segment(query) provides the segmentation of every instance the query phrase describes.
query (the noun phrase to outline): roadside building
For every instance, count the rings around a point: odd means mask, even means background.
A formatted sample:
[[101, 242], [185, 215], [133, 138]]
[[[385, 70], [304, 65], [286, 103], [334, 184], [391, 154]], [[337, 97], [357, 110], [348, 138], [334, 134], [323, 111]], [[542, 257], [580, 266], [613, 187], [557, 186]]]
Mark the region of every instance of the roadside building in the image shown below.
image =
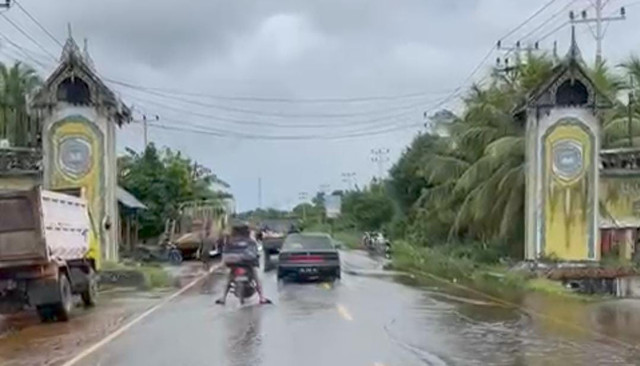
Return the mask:
[[122, 237], [118, 207], [119, 198], [123, 208], [131, 209], [130, 194], [126, 194], [117, 186], [116, 147], [116, 129], [131, 122], [131, 112], [104, 82], [96, 70], [89, 54], [86, 39], [82, 52], [69, 31], [69, 35], [64, 45], [59, 63], [40, 88], [28, 99], [29, 115], [16, 122], [27, 125], [20, 128], [22, 138], [14, 140], [20, 143], [17, 147], [6, 141], [0, 144], [0, 190], [28, 189], [40, 183], [49, 189], [66, 190], [81, 189], [89, 203], [93, 219], [99, 229], [97, 233], [102, 258], [108, 260], [118, 260], [118, 242]]

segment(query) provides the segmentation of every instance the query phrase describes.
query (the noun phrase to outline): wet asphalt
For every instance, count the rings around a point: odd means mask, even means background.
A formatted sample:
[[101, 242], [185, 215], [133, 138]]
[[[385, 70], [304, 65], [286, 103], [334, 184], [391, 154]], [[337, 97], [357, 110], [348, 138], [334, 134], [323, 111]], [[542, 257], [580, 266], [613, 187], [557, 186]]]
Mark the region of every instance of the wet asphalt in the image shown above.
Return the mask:
[[[80, 365], [322, 365], [402, 365], [421, 364], [412, 351], [405, 349], [389, 332], [394, 320], [402, 316], [420, 296], [419, 292], [384, 278], [343, 274], [342, 280], [334, 283], [294, 283], [278, 284], [274, 271], [262, 272], [262, 280], [266, 295], [274, 301], [272, 305], [256, 305], [256, 299], [242, 307], [232, 295], [225, 306], [215, 305], [215, 300], [220, 296], [224, 282], [224, 271], [218, 271], [192, 291], [160, 309], [115, 340], [80, 363]], [[341, 253], [346, 272], [379, 270], [383, 262], [358, 253]]]
[[[266, 294], [274, 301], [273, 305], [257, 305], [255, 300], [241, 307], [235, 298], [230, 297], [225, 307], [214, 303], [221, 293], [225, 275], [224, 271], [217, 271], [185, 293], [160, 308], [116, 338], [81, 360], [76, 365], [263, 365], [267, 366], [298, 365], [360, 365], [381, 366], [436, 365], [640, 365], [640, 355], [634, 345], [640, 338], [640, 319], [637, 302], [630, 301], [578, 304], [532, 296], [523, 300], [523, 304], [547, 315], [539, 319], [516, 308], [508, 307], [435, 284], [418, 286], [404, 276], [390, 276], [380, 269], [384, 262], [360, 252], [343, 252], [343, 279], [335, 283], [278, 284], [273, 271], [262, 272], [262, 278]], [[584, 331], [567, 327], [566, 322], [583, 326]], [[60, 364], [56, 361], [39, 364]]]

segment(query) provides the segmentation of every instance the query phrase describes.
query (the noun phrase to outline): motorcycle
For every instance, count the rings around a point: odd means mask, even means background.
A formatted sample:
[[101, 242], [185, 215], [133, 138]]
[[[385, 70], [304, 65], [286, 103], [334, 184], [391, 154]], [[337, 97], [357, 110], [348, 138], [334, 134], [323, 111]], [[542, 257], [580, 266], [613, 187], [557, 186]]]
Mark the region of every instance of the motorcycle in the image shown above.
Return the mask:
[[236, 266], [231, 268], [233, 279], [231, 282], [231, 287], [230, 292], [236, 296], [241, 304], [243, 305], [247, 299], [251, 298], [255, 294], [257, 290], [256, 283], [254, 279], [250, 277], [250, 269], [242, 266]]
[[133, 254], [134, 259], [140, 262], [145, 262], [149, 263], [154, 262], [168, 262], [173, 265], [179, 265], [183, 262], [183, 257], [179, 249], [172, 243], [165, 242], [158, 246], [142, 245], [136, 247]]

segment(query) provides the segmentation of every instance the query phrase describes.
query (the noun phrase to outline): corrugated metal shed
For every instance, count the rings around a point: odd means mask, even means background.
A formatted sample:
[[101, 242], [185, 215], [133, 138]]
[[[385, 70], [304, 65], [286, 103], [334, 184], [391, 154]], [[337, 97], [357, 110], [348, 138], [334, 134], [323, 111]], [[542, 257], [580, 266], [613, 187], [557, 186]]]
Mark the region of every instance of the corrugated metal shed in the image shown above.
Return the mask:
[[134, 196], [123, 188], [117, 185], [117, 190], [116, 194], [118, 202], [125, 206], [129, 208], [136, 209], [147, 209], [147, 207], [142, 203]]

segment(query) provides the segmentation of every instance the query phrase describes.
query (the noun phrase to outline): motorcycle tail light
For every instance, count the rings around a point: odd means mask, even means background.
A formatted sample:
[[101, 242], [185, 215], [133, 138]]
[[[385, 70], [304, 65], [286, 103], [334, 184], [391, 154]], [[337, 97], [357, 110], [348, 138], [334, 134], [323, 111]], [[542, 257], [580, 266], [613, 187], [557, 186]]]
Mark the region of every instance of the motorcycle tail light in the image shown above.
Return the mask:
[[235, 269], [234, 272], [237, 275], [244, 275], [246, 272], [247, 271], [243, 268], [239, 267]]

